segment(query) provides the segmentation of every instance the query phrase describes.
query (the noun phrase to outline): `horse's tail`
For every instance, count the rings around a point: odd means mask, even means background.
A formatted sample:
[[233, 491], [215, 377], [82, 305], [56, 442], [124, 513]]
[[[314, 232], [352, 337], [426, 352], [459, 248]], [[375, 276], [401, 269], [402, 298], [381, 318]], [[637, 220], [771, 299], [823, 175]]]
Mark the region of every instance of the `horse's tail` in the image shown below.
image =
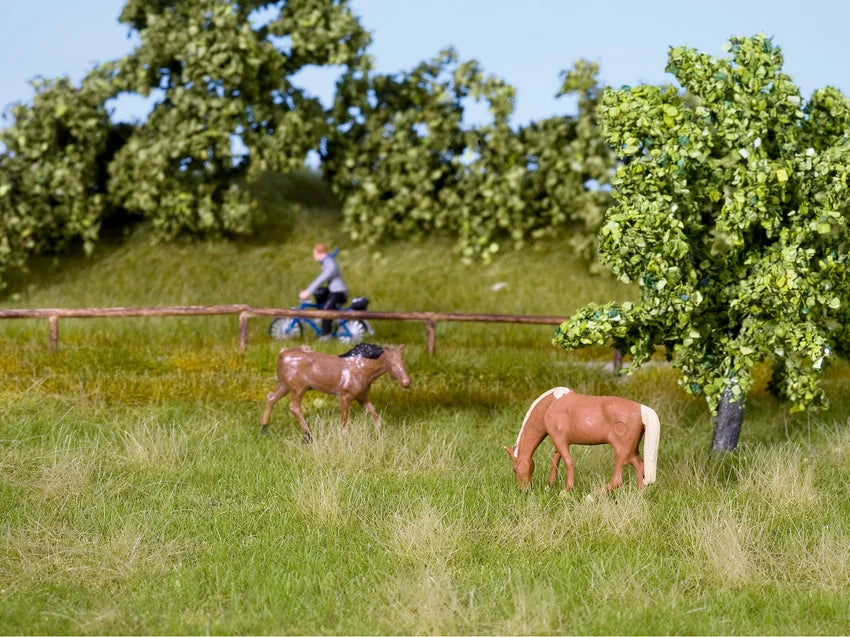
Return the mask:
[[648, 485], [656, 482], [656, 473], [660, 432], [660, 423], [656, 412], [651, 408], [641, 404], [641, 418], [645, 429], [644, 442], [644, 483]]

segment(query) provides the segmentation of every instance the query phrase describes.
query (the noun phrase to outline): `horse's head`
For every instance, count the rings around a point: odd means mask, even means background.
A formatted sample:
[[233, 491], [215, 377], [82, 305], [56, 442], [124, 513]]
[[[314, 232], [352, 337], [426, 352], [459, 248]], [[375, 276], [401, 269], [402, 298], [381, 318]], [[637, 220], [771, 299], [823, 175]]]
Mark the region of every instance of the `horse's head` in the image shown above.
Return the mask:
[[533, 458], [523, 459], [518, 457], [515, 453], [516, 447], [503, 447], [511, 459], [513, 469], [519, 488], [523, 490], [530, 485], [534, 468]]
[[411, 382], [406, 370], [401, 354], [404, 345], [401, 345], [394, 349], [390, 348], [386, 348], [384, 354], [386, 368], [389, 375], [396, 379], [404, 389], [409, 388]]

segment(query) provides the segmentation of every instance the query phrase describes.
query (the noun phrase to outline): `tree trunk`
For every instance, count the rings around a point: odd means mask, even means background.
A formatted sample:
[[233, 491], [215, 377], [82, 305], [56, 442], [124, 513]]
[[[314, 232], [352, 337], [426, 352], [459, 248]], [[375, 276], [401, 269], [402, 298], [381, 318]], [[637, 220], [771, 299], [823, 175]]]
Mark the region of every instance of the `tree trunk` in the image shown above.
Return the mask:
[[622, 368], [623, 359], [622, 352], [618, 349], [615, 348], [613, 351], [613, 356], [612, 367], [614, 372], [619, 373]]
[[713, 420], [714, 425], [711, 452], [718, 452], [731, 451], [736, 448], [743, 421], [744, 409], [744, 399], [732, 403], [732, 394], [730, 388], [726, 388], [721, 398], [716, 415]]

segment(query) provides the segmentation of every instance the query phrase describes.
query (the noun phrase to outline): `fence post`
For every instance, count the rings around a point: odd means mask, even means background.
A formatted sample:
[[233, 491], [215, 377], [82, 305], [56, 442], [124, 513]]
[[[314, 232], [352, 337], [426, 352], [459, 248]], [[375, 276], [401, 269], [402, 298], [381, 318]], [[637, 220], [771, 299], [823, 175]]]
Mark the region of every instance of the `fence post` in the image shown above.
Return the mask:
[[55, 315], [48, 316], [49, 328], [49, 345], [50, 351], [55, 351], [58, 349], [59, 331], [59, 317]]
[[248, 314], [244, 311], [239, 314], [239, 343], [240, 352], [244, 353], [246, 351], [248, 342]]
[[428, 320], [426, 323], [427, 345], [427, 351], [429, 355], [434, 355], [435, 351], [436, 332], [435, 327], [435, 322], [432, 320]]

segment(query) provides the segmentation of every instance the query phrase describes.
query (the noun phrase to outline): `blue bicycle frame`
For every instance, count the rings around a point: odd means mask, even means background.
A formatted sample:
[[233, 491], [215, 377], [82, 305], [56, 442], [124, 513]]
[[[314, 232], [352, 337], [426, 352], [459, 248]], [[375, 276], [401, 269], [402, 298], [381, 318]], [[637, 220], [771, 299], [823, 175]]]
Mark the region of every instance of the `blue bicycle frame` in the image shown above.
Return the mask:
[[[286, 339], [299, 338], [304, 335], [304, 326], [311, 328], [317, 337], [322, 333], [320, 321], [304, 317], [278, 317], [273, 320], [269, 328], [269, 335], [274, 339]], [[368, 321], [361, 319], [343, 319], [335, 320], [331, 336], [345, 343], [352, 343], [360, 341], [365, 335], [374, 333]], [[308, 302], [302, 302], [296, 309], [323, 309], [319, 304]], [[341, 311], [352, 311], [353, 307], [347, 307]]]

